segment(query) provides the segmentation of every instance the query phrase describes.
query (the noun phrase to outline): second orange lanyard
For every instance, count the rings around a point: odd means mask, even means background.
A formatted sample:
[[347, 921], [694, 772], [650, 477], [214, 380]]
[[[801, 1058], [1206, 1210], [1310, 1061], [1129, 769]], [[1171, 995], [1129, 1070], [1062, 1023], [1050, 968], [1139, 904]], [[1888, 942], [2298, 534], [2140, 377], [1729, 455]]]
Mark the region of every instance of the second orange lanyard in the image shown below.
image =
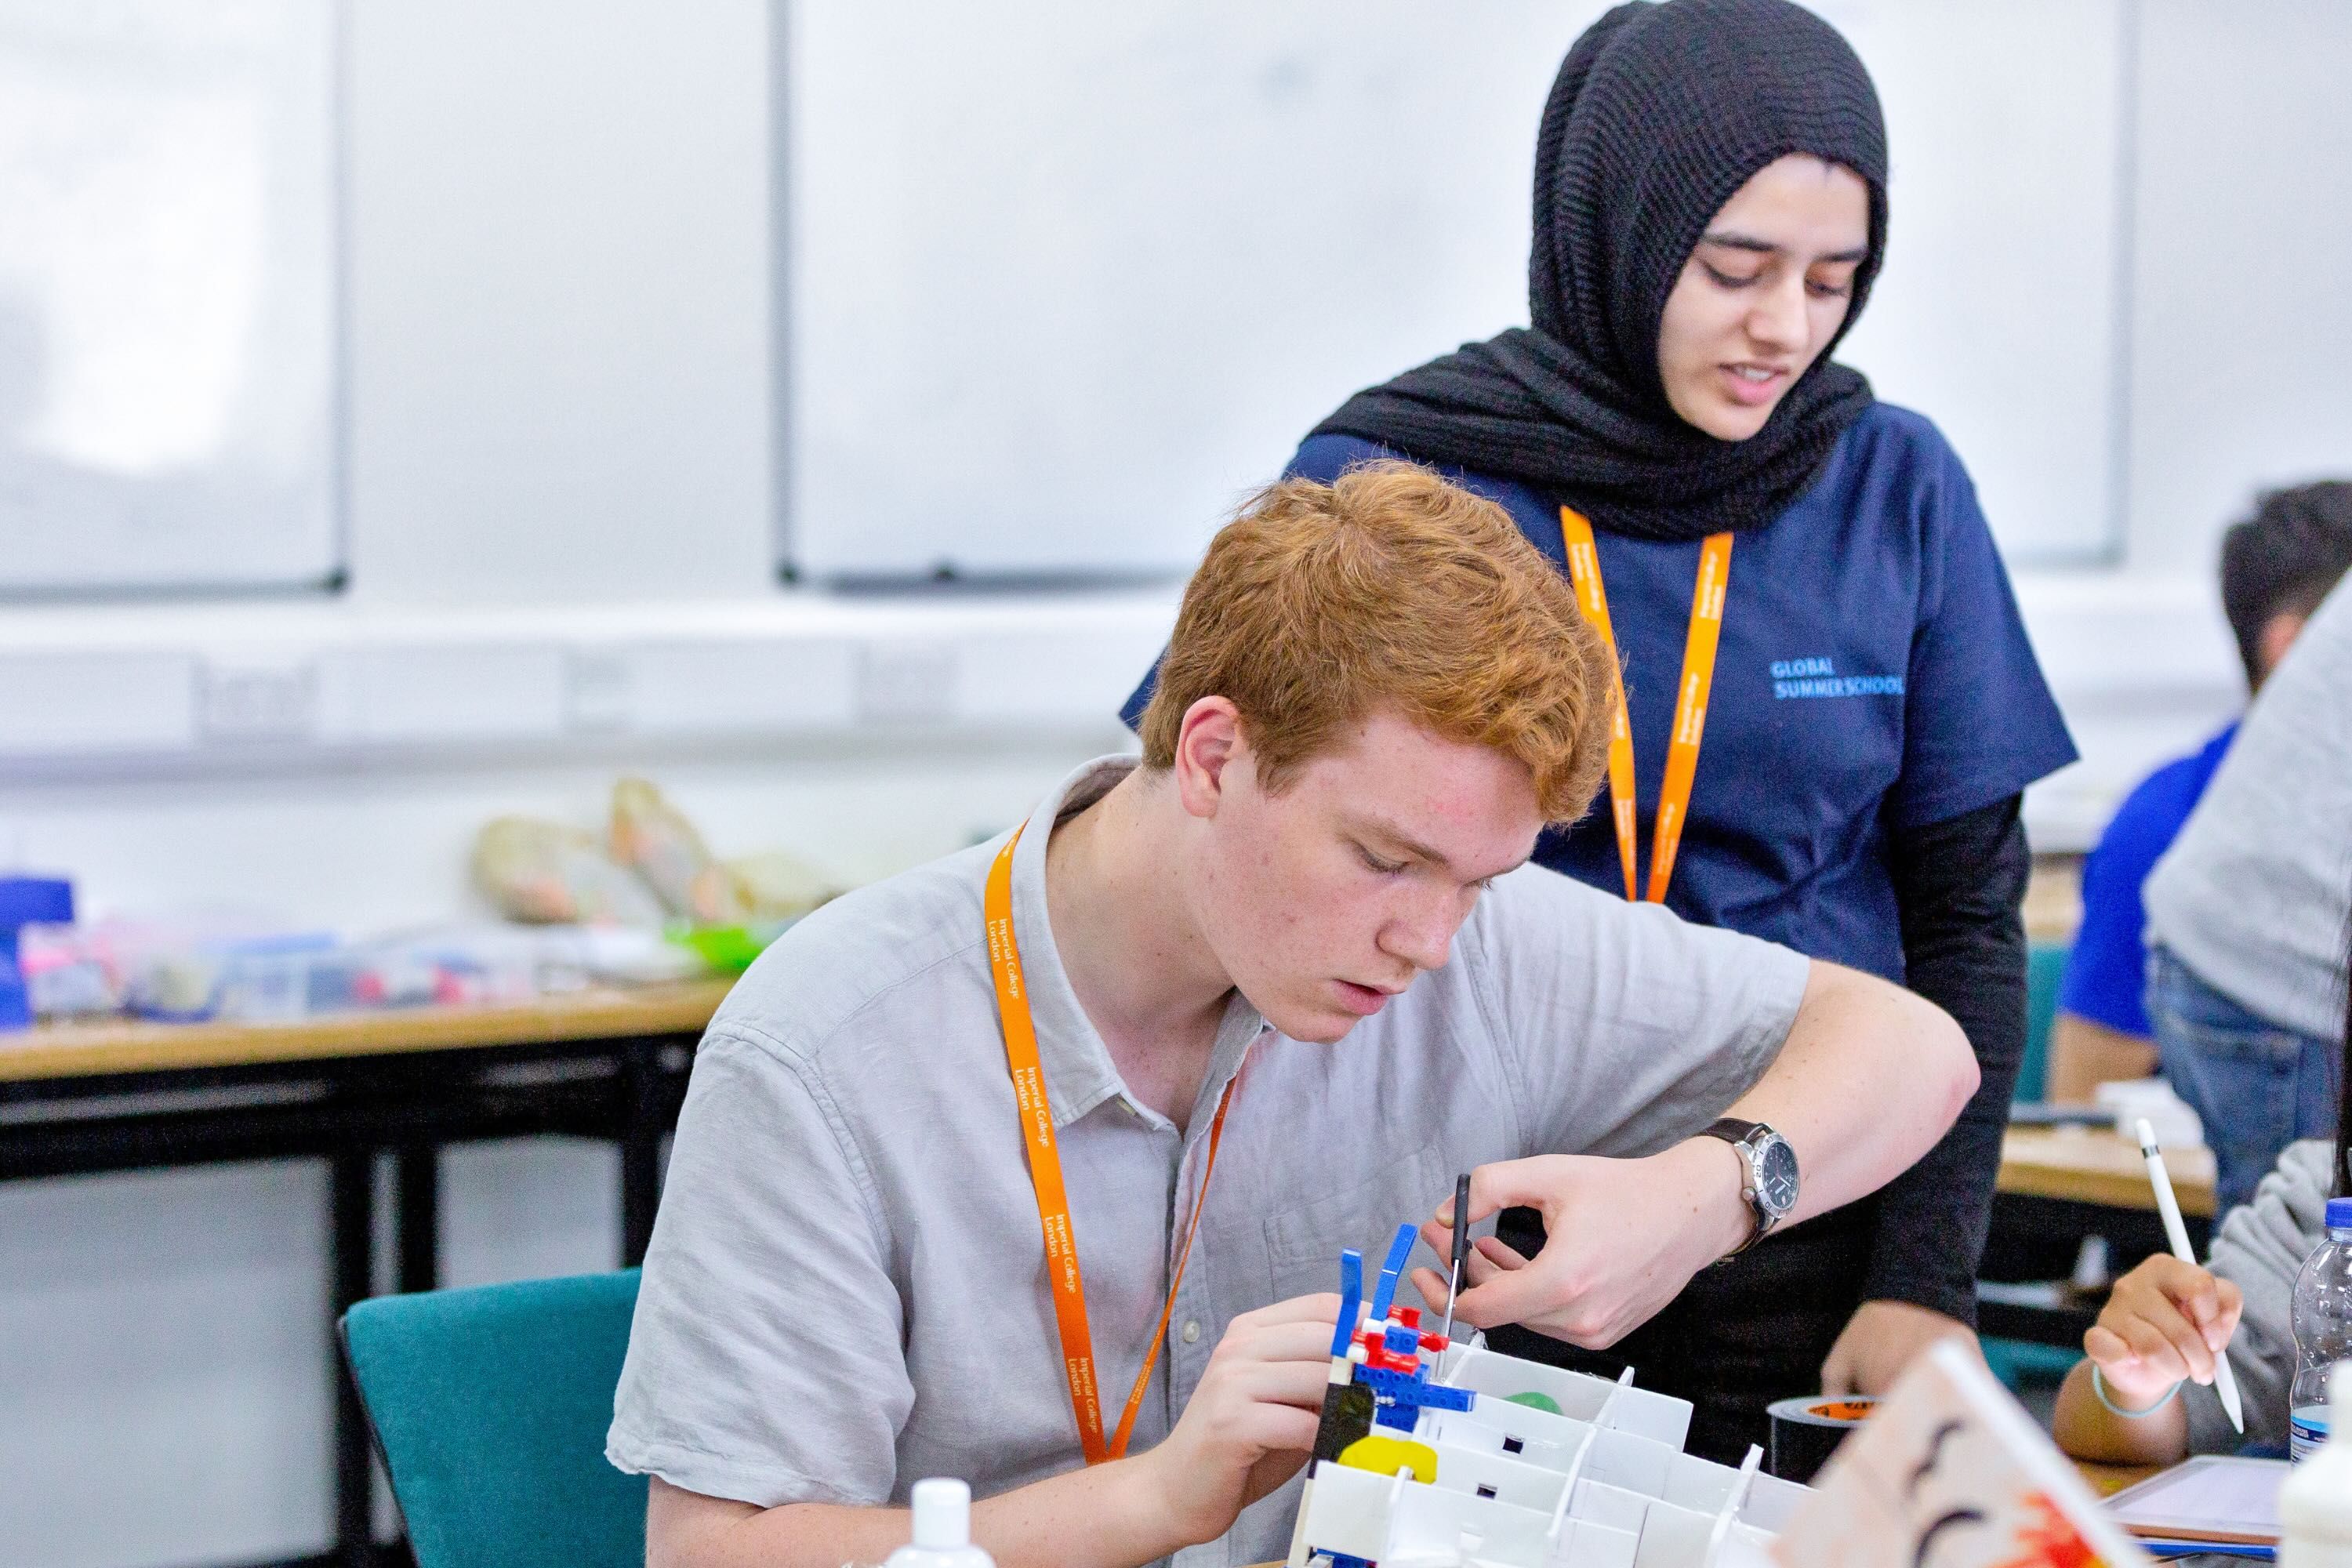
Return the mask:
[[[1647, 900], [1663, 903], [1670, 882], [1687, 812], [1702, 743], [1721, 627], [1733, 538], [1728, 531], [1707, 536], [1702, 545], [1668, 752], [1654, 825]], [[1609, 655], [1612, 675], [1612, 723], [1608, 768], [1609, 790], [1628, 900], [1638, 898], [1635, 761], [1621, 664], [1592, 530], [1588, 520], [1570, 507], [1560, 507], [1560, 524], [1570, 576], [1582, 614], [1601, 635]]]

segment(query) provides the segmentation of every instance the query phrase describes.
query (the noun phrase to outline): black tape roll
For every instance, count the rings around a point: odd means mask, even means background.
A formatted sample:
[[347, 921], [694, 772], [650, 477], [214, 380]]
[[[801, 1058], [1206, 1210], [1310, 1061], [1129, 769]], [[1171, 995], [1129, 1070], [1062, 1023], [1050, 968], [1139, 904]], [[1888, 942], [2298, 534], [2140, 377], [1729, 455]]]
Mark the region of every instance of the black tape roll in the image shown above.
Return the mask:
[[1855, 1430], [1874, 1408], [1875, 1400], [1863, 1397], [1833, 1398], [1817, 1395], [1780, 1400], [1769, 1407], [1770, 1425], [1767, 1470], [1775, 1477], [1802, 1483], [1811, 1481], [1846, 1436]]

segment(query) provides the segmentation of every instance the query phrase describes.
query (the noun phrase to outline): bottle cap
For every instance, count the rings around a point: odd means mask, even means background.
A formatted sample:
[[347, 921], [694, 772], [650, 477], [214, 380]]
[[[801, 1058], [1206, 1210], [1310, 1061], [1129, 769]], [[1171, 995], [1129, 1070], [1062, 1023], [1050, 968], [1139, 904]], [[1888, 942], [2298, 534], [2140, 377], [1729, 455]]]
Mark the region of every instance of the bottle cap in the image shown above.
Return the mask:
[[930, 1479], [919, 1481], [912, 1489], [912, 1544], [919, 1549], [942, 1551], [960, 1549], [970, 1545], [970, 1491], [966, 1481], [953, 1479]]
[[2324, 1225], [2327, 1229], [2336, 1229], [2352, 1227], [2352, 1196], [2329, 1198], [2325, 1207]]

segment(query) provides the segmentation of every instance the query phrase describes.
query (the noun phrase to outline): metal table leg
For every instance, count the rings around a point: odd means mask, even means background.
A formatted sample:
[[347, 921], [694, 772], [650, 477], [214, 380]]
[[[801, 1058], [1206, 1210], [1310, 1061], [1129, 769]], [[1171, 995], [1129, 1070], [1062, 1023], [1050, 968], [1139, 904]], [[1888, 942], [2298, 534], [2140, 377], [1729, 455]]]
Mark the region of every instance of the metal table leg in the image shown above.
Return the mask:
[[660, 1075], [661, 1041], [634, 1039], [622, 1047], [623, 1119], [620, 1140], [622, 1248], [621, 1267], [632, 1268], [642, 1262], [650, 1239], [659, 1196], [659, 1143], [664, 1131]]
[[[370, 1444], [364, 1412], [338, 1343], [333, 1356], [335, 1397], [333, 1433], [335, 1453], [336, 1559], [346, 1568], [370, 1568], [373, 1559], [373, 1490]], [[373, 1155], [372, 1150], [337, 1154], [331, 1159], [331, 1222], [330, 1232], [331, 1314], [337, 1322], [351, 1307], [372, 1293]]]
[[407, 1144], [395, 1151], [397, 1263], [396, 1289], [403, 1293], [435, 1289], [438, 1281], [438, 1147], [429, 1144]]

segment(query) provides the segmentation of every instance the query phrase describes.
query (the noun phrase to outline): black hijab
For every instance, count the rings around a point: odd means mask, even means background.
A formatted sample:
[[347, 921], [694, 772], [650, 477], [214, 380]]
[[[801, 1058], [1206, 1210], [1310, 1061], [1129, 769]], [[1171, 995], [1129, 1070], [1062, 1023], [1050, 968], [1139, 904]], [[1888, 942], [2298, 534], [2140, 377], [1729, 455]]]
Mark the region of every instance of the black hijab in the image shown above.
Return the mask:
[[1573, 501], [1598, 528], [1654, 540], [1685, 540], [1769, 523], [1811, 483], [1839, 436], [1874, 400], [1863, 374], [1830, 361], [1834, 337], [1751, 438], [1727, 442], [1689, 426], [1670, 407], [1657, 372], [1663, 308], [1697, 240], [1718, 210], [1756, 172], [1787, 153], [1810, 153], [1853, 169], [1869, 185], [1870, 254], [1857, 269], [1840, 339], [1859, 315], [1885, 251], [1885, 132], [1874, 89], [1859, 58], [1832, 26], [1787, 0], [1670, 0], [1619, 5], [1583, 33], [1564, 62], [1545, 108], [1537, 144], [1529, 291], [1531, 330], [1512, 329], [1356, 395], [1315, 430], [1377, 440], [1422, 461], [1516, 479]]

